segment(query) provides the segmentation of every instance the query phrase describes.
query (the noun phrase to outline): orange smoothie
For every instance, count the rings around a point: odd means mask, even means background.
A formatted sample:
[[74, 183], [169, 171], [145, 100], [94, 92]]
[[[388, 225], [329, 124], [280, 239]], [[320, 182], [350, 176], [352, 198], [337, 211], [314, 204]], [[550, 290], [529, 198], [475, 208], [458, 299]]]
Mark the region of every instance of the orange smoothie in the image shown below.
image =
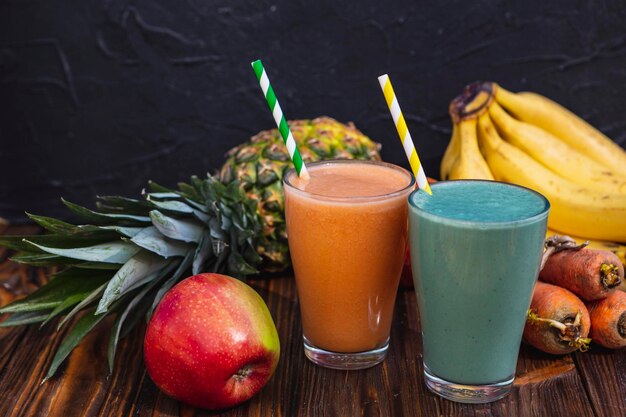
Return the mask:
[[334, 352], [364, 352], [381, 347], [388, 342], [395, 300], [407, 242], [407, 197], [413, 188], [413, 177], [404, 169], [389, 164], [358, 161], [332, 161], [313, 164], [309, 167], [310, 181], [301, 181], [293, 172], [285, 178], [286, 216], [289, 246], [298, 290], [304, 336], [315, 347]]

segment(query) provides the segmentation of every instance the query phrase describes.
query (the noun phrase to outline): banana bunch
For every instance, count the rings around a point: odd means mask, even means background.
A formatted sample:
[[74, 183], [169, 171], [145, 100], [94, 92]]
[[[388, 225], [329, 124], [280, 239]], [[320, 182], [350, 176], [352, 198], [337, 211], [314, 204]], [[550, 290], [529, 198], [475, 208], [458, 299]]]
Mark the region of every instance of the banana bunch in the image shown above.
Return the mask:
[[556, 233], [578, 236], [583, 240], [593, 240], [598, 245], [610, 245], [613, 251], [626, 253], [626, 246], [607, 242], [626, 242], [626, 151], [583, 120], [558, 104], [540, 95], [528, 92], [512, 93], [493, 83], [475, 83], [468, 86], [462, 94], [453, 100], [450, 106], [450, 113], [454, 124], [452, 136], [441, 163], [441, 180], [468, 178], [504, 181], [524, 186], [540, 192], [550, 201], [551, 207], [548, 224]]

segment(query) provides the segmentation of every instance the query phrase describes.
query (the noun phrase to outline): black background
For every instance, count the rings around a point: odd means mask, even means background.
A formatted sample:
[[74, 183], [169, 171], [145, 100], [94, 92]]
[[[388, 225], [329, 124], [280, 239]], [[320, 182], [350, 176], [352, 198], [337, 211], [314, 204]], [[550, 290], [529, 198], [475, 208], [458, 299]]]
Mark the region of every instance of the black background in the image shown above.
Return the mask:
[[473, 80], [494, 80], [515, 91], [524, 89], [540, 92], [566, 105], [624, 146], [626, 142], [624, 111], [626, 103], [626, 9], [623, 0], [603, 1], [406, 1], [402, 2], [278, 0], [274, 1], [140, 0], [5, 0], [0, 3], [0, 215], [17, 222], [26, 220], [23, 211], [62, 217], [68, 216], [58, 197], [91, 206], [95, 194], [138, 195], [148, 178], [167, 185], [220, 167], [225, 151], [260, 130], [275, 127], [249, 63], [262, 57], [287, 118], [295, 119], [328, 115], [343, 121], [354, 121], [362, 131], [383, 144], [383, 159], [407, 166], [377, 81], [377, 75], [389, 72], [428, 175], [435, 176], [452, 127], [447, 114], [448, 102]]

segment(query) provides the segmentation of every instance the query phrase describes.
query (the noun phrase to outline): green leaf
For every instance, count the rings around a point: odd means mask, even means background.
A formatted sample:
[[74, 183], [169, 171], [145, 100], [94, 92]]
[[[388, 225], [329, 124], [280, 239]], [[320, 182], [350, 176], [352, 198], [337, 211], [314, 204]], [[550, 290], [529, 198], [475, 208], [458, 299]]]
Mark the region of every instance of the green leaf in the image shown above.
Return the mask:
[[69, 248], [86, 247], [121, 239], [115, 231], [101, 230], [99, 233], [87, 236], [77, 235], [69, 235], [47, 234], [35, 236], [30, 236], [26, 239], [31, 242], [48, 247], [63, 248]]
[[[138, 305], [143, 301], [143, 309], [148, 308], [150, 304], [146, 303], [144, 298], [148, 292], [158, 283], [157, 279], [143, 288], [128, 304], [121, 313], [118, 313], [116, 320], [112, 328], [108, 349], [108, 357], [109, 369], [112, 374], [116, 352], [122, 327], [131, 311], [142, 308]], [[140, 312], [134, 311], [133, 316], [126, 327], [126, 331], [135, 326], [138, 322], [139, 317], [144, 316]], [[136, 320], [132, 320], [133, 317]]]
[[32, 246], [24, 241], [25, 238], [37, 237], [38, 235], [27, 236], [21, 235], [15, 236], [5, 235], [0, 237], [0, 245], [9, 249], [18, 251], [35, 252], [42, 252], [42, 251], [32, 247]]
[[193, 210], [190, 206], [180, 201], [172, 200], [164, 201], [154, 200], [150, 198], [150, 194], [148, 194], [147, 198], [156, 208], [167, 211], [183, 214], [192, 214]]
[[218, 241], [213, 241], [214, 251], [216, 247], [223, 248], [216, 253], [217, 258], [213, 264], [213, 268], [212, 272], [219, 272], [223, 270], [223, 264], [228, 258], [230, 252], [227, 246], [224, 242]]
[[58, 330], [75, 315], [82, 310], [88, 306], [98, 298], [102, 295], [108, 283], [105, 283], [93, 291], [73, 308], [60, 322], [57, 326], [57, 330]]
[[161, 234], [156, 227], [151, 226], [146, 228], [140, 233], [131, 239], [132, 242], [141, 247], [166, 258], [173, 256], [184, 256], [190, 249], [192, 245], [168, 238]]
[[148, 186], [151, 192], [151, 194], [158, 193], [174, 193], [175, 195], [175, 190], [170, 189], [166, 187], [162, 186], [157, 183], [153, 181], [148, 181]]
[[65, 311], [71, 308], [83, 300], [90, 292], [84, 292], [72, 295], [71, 295], [66, 298], [51, 311], [41, 325], [42, 328], [46, 324], [51, 320]]
[[211, 220], [211, 217], [203, 212], [199, 210], [195, 210], [195, 208], [193, 212], [194, 217], [202, 222], [206, 225], [208, 226]]
[[146, 320], [149, 321], [152, 313], [166, 292], [175, 284], [180, 280], [182, 275], [189, 269], [192, 264], [193, 259], [195, 251], [191, 250], [188, 253], [179, 265], [177, 269], [174, 273], [160, 288], [155, 296], [151, 306], [147, 314]]
[[192, 242], [199, 243], [203, 233], [204, 229], [200, 224], [194, 221], [186, 220], [181, 220], [166, 216], [157, 210], [152, 210], [150, 214], [153, 224], [162, 234], [170, 238], [187, 242]]
[[96, 310], [96, 314], [101, 314], [107, 311], [109, 306], [127, 292], [137, 287], [142, 282], [156, 278], [153, 274], [163, 270], [168, 263], [168, 261], [149, 252], [141, 251], [126, 262], [117, 272], [109, 282]]
[[146, 318], [148, 311], [150, 308], [153, 300], [152, 296], [148, 296], [143, 298], [139, 304], [130, 316], [126, 320], [123, 326], [121, 331], [120, 338], [125, 338], [132, 330], [136, 325]]
[[64, 339], [56, 352], [46, 376], [43, 380], [42, 383], [46, 381], [54, 375], [61, 364], [84, 337], [99, 323], [107, 316], [105, 315], [95, 315], [90, 312], [81, 317]]
[[255, 274], [259, 272], [255, 267], [251, 265], [244, 259], [242, 255], [235, 251], [231, 251], [230, 255], [228, 259], [228, 273], [236, 277], [243, 277], [247, 275]]
[[106, 213], [111, 213], [115, 214], [117, 212], [127, 215], [129, 214], [134, 215], [145, 216], [154, 207], [148, 202], [143, 200], [139, 200], [118, 196], [98, 196], [99, 201], [95, 204], [99, 209]]
[[179, 189], [184, 195], [184, 196], [192, 199], [199, 200], [201, 197], [194, 187], [188, 184], [183, 182], [179, 182], [178, 185]]
[[222, 227], [220, 220], [217, 218], [212, 218], [209, 224], [210, 230], [210, 234], [212, 238], [217, 239], [221, 241], [226, 241], [227, 237], [225, 236], [227, 236]]
[[188, 198], [184, 198], [186, 204], [190, 206], [193, 211], [193, 215], [199, 220], [209, 226], [211, 220], [211, 216], [207, 214], [206, 210], [206, 206], [198, 203]]
[[98, 226], [102, 229], [107, 229], [116, 231], [117, 233], [127, 237], [131, 238], [138, 234], [145, 227], [133, 227], [113, 226]]
[[139, 224], [146, 224], [150, 222], [149, 218], [145, 216], [128, 215], [120, 214], [102, 213], [96, 212], [81, 206], [77, 205], [66, 200], [62, 199], [63, 203], [73, 212], [89, 221], [99, 224], [107, 224], [114, 223], [118, 225], [122, 225], [131, 226]]
[[159, 199], [174, 199], [181, 198], [181, 195], [177, 192], [151, 192], [147, 194], [147, 197], [150, 197], [150, 200]]
[[205, 204], [203, 204], [199, 203], [187, 198], [185, 198], [185, 201], [191, 206], [200, 211], [205, 212], [206, 212], [207, 209]]
[[51, 309], [61, 304], [68, 297], [77, 294], [88, 293], [98, 286], [110, 279], [113, 274], [107, 271], [93, 271], [79, 270], [71, 268], [53, 276], [49, 282], [25, 298], [19, 300], [0, 308], [0, 313], [12, 313], [33, 311]]
[[27, 213], [27, 214], [31, 219], [50, 232], [61, 235], [76, 236], [84, 237], [95, 236], [100, 237], [105, 236], [111, 236], [111, 241], [116, 237], [110, 233], [114, 232], [121, 236], [132, 237], [141, 231], [144, 227], [128, 227], [112, 225], [105, 226], [85, 225], [74, 225], [49, 217], [35, 215]]
[[69, 258], [87, 261], [122, 264], [126, 262], [134, 255], [141, 249], [134, 244], [122, 241], [115, 241], [82, 248], [66, 249], [49, 247], [31, 242], [27, 241], [36, 247], [48, 253]]
[[0, 327], [8, 327], [24, 325], [40, 322], [45, 320], [49, 313], [49, 309], [44, 311], [40, 311], [22, 312], [13, 314], [4, 321], [0, 323]]
[[77, 268], [83, 269], [106, 270], [118, 270], [121, 266], [121, 264], [100, 262], [81, 262], [71, 265]]
[[34, 266], [44, 266], [67, 265], [73, 265], [80, 262], [77, 260], [52, 254], [42, 253], [25, 252], [21, 252], [9, 259], [15, 262], [24, 264], [28, 264]]
[[103, 231], [105, 233], [100, 236], [89, 236], [85, 237], [68, 235], [51, 234], [24, 236], [0, 236], [0, 245], [12, 249], [22, 251], [31, 251], [35, 250], [27, 241], [42, 246], [58, 248], [70, 248], [85, 247], [103, 243], [120, 238], [115, 232]]
[[208, 260], [214, 256], [212, 249], [211, 238], [209, 234], [205, 234], [196, 249], [192, 266], [192, 273], [195, 274], [202, 272], [204, 266]]
[[33, 215], [27, 213], [30, 218], [44, 228], [49, 231], [56, 234], [70, 236], [77, 238], [95, 237], [104, 239], [109, 236], [109, 240], [113, 240], [118, 236], [132, 237], [143, 229], [139, 227], [107, 226], [83, 225], [74, 225], [49, 217]]
[[[176, 215], [187, 216], [191, 214], [199, 220], [207, 224], [210, 218], [203, 210], [198, 208], [197, 206], [201, 206], [197, 204], [194, 204], [194, 207], [184, 202], [176, 200], [171, 200], [161, 201], [151, 198], [152, 194], [148, 194], [147, 198], [160, 210]], [[189, 201], [188, 198], [184, 200]]]
[[34, 221], [42, 227], [50, 232], [62, 234], [72, 231], [76, 227], [73, 225], [54, 218], [43, 216], [36, 215], [29, 213], [25, 213], [29, 218]]

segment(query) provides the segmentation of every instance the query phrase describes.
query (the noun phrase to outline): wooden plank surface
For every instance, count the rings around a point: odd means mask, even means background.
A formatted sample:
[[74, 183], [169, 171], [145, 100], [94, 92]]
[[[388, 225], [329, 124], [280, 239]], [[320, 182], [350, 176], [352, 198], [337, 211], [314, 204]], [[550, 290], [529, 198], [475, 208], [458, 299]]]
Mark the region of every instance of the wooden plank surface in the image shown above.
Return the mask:
[[[208, 412], [183, 405], [159, 392], [145, 372], [141, 348], [144, 327], [136, 330], [120, 344], [114, 372], [109, 376], [105, 357], [111, 320], [105, 320], [75, 350], [53, 379], [43, 384], [42, 379], [56, 349], [67, 330], [55, 331], [55, 322], [40, 329], [38, 325], [0, 329], [0, 416], [342, 416], [495, 416], [626, 416], [626, 350], [612, 351], [594, 346], [590, 352], [555, 357], [523, 345], [518, 363], [516, 380], [512, 393], [504, 399], [491, 404], [477, 405], [458, 404], [442, 399], [428, 391], [422, 380], [421, 339], [415, 296], [412, 290], [401, 290], [398, 296], [389, 354], [384, 363], [368, 370], [347, 372], [320, 368], [309, 362], [302, 352], [300, 319], [293, 278], [288, 276], [250, 281], [252, 285], [266, 301], [275, 320], [281, 340], [281, 359], [274, 376], [265, 388], [250, 401], [233, 409], [220, 412]], [[3, 262], [0, 271], [0, 302], [4, 305], [13, 297], [31, 291], [45, 280], [45, 273]]]

